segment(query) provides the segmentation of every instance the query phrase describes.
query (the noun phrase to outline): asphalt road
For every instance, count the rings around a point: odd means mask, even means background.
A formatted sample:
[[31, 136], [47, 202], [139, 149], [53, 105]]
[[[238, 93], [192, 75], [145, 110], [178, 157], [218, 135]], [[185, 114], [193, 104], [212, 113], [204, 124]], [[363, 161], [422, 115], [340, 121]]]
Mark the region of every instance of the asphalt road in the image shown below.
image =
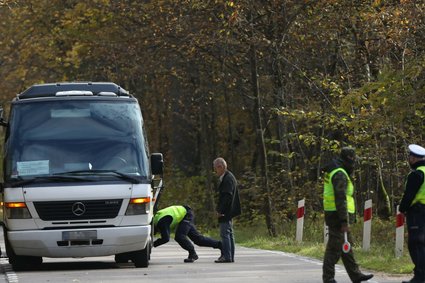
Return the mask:
[[[5, 257], [0, 260], [0, 282], [83, 282], [119, 282], [190, 283], [200, 282], [207, 283], [259, 283], [321, 283], [322, 261], [302, 257], [287, 253], [237, 247], [234, 263], [213, 263], [219, 255], [217, 250], [206, 248], [197, 248], [199, 259], [193, 263], [184, 263], [183, 259], [188, 255], [174, 241], [153, 250], [150, 264], [148, 268], [136, 268], [131, 264], [116, 264], [113, 257], [102, 257], [75, 259], [63, 259], [43, 258], [44, 262], [38, 270], [24, 271], [14, 271]], [[376, 274], [371, 283], [385, 283], [400, 282], [408, 277], [393, 277], [382, 274]], [[350, 281], [342, 265], [336, 265], [336, 280], [340, 283], [346, 283]], [[0, 235], [0, 245], [4, 254], [3, 235]]]

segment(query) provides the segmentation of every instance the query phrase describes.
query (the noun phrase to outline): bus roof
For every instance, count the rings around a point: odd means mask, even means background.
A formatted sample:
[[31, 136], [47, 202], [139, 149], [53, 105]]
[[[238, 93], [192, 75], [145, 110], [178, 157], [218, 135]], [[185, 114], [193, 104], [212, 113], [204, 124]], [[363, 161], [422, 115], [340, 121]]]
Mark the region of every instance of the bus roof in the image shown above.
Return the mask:
[[56, 96], [58, 92], [75, 91], [89, 91], [93, 93], [93, 95], [99, 95], [102, 93], [112, 93], [118, 96], [130, 96], [128, 92], [117, 84], [109, 82], [62, 82], [58, 83], [38, 84], [30, 87], [18, 95], [18, 99], [24, 99], [42, 97], [47, 97]]

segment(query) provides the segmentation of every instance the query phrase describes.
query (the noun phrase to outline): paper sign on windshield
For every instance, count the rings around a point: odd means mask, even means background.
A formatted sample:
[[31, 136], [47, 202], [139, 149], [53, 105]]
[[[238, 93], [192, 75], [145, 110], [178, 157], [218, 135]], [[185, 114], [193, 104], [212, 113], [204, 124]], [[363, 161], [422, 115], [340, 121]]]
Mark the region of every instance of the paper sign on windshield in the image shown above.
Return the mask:
[[36, 175], [49, 174], [49, 160], [39, 160], [35, 161], [25, 161], [17, 162], [17, 167], [19, 177], [20, 176], [32, 175]]

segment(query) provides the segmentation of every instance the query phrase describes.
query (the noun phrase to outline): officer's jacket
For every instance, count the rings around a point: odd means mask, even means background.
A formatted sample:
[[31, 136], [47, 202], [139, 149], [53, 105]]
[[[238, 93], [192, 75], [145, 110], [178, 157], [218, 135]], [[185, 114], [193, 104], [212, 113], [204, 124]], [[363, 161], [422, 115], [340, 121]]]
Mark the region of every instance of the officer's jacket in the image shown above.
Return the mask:
[[399, 207], [400, 212], [404, 213], [408, 213], [412, 206], [414, 200], [420, 188], [424, 184], [425, 178], [424, 173], [420, 170], [416, 169], [421, 166], [425, 166], [425, 160], [421, 160], [412, 166], [413, 171], [407, 176], [406, 185], [405, 191]]
[[[336, 207], [336, 211], [325, 211], [325, 221], [327, 226], [339, 228], [344, 224], [351, 223], [355, 222], [355, 214], [348, 213], [347, 206], [347, 197], [346, 193], [349, 180], [345, 174], [341, 170], [333, 175], [333, 177], [331, 181], [334, 189], [335, 203]], [[339, 158], [332, 161], [332, 163], [328, 164], [325, 168], [326, 173], [330, 174], [329, 173], [338, 168], [342, 168], [348, 172], [348, 171], [343, 165], [342, 161]]]
[[170, 216], [172, 217], [172, 221], [170, 225], [170, 229], [173, 230], [176, 228], [177, 224], [181, 222], [184, 218], [187, 213], [187, 211], [185, 207], [176, 205], [174, 206], [170, 206], [165, 208], [158, 211], [157, 212], [154, 217], [153, 220], [155, 227], [158, 223], [163, 217]]

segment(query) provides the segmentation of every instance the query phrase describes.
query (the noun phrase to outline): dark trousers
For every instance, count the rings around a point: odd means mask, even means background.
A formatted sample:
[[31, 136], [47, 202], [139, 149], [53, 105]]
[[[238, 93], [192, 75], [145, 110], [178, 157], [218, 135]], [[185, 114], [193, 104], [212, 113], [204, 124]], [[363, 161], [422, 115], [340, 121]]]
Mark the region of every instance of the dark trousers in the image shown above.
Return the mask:
[[425, 207], [420, 208], [420, 206], [417, 206], [418, 208], [409, 209], [407, 214], [408, 240], [408, 248], [413, 264], [415, 265], [414, 270], [414, 278], [421, 281], [425, 281], [425, 221]]
[[[361, 273], [353, 255], [352, 249], [347, 253], [342, 253], [342, 246], [344, 242], [344, 233], [341, 232], [340, 228], [333, 227], [329, 227], [329, 237], [326, 248], [323, 264], [323, 283], [331, 282], [334, 278], [335, 274], [335, 265], [338, 261], [341, 258], [345, 268], [350, 278], [353, 282], [361, 276]], [[353, 248], [351, 233], [348, 233], [348, 240]]]
[[230, 221], [219, 222], [220, 231], [220, 235], [222, 243], [222, 253], [221, 255], [225, 260], [229, 260], [234, 261], [235, 247], [235, 243], [232, 220], [228, 220]]
[[221, 242], [204, 236], [197, 231], [194, 222], [194, 217], [193, 213], [191, 209], [187, 209], [187, 213], [185, 217], [178, 225], [175, 234], [175, 240], [181, 247], [189, 252], [189, 256], [193, 254], [196, 254], [195, 249], [191, 241], [197, 245], [200, 246], [206, 247], [219, 248]]

